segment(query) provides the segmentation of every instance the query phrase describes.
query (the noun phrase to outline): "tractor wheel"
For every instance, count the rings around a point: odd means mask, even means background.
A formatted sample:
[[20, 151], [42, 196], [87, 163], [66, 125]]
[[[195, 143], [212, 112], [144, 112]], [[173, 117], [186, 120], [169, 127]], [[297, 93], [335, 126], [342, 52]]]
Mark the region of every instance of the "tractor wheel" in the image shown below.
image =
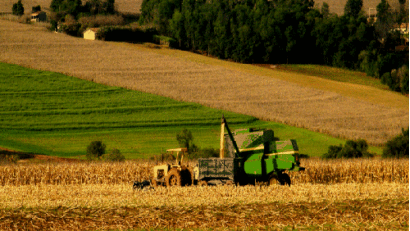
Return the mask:
[[208, 183], [206, 181], [202, 180], [203, 181], [199, 181], [198, 185], [202, 187], [203, 186], [208, 186]]
[[174, 168], [170, 170], [165, 178], [165, 182], [167, 187], [177, 186], [181, 186], [182, 185], [182, 181], [180, 171], [179, 171], [175, 168]]
[[189, 169], [185, 167], [184, 169], [183, 167], [180, 173], [182, 181], [182, 186], [188, 186], [192, 185], [192, 178], [193, 180], [192, 176], [193, 176], [190, 170], [191, 169]]
[[288, 174], [286, 173], [285, 173], [281, 175], [281, 178], [284, 185], [286, 185], [290, 186], [291, 184], [291, 180]]

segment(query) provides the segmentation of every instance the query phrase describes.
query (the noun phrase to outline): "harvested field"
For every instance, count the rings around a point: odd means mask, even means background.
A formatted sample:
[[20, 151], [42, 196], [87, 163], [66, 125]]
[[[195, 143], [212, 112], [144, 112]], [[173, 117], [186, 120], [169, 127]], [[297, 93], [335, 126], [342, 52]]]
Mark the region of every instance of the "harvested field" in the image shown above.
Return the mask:
[[[313, 159], [301, 162], [308, 170], [293, 175], [294, 183], [291, 187], [275, 185], [271, 186], [217, 186], [201, 187], [197, 186], [132, 190], [132, 181], [147, 179], [152, 171], [153, 162], [140, 162], [130, 161], [115, 164], [103, 163], [71, 163], [24, 164], [0, 166], [1, 175], [13, 180], [18, 175], [18, 181], [10, 181], [4, 184], [4, 177], [0, 189], [0, 230], [22, 229], [27, 230], [48, 229], [75, 230], [173, 229], [177, 228], [196, 229], [226, 229], [230, 228], [249, 229], [273, 229], [346, 230], [371, 229], [376, 230], [389, 229], [408, 230], [408, 201], [409, 195], [408, 172], [408, 160], [378, 160], [380, 159], [330, 162]], [[332, 184], [324, 184], [319, 180], [302, 182], [303, 177], [298, 179], [297, 175], [306, 175], [313, 179], [312, 172], [319, 179], [333, 178]], [[56, 177], [63, 181], [46, 181]], [[392, 175], [392, 166], [396, 166]], [[35, 182], [40, 177], [43, 181]]]
[[[42, 28], [5, 21], [0, 21], [0, 61], [20, 65], [31, 68], [58, 72], [104, 84], [113, 85], [169, 97], [182, 101], [195, 102], [211, 107], [250, 115], [260, 119], [283, 123], [344, 138], [355, 139], [362, 138], [375, 145], [382, 145], [390, 138], [400, 133], [402, 128], [409, 125], [408, 108], [392, 107], [344, 96], [337, 93], [305, 87], [275, 78], [296, 75], [272, 70], [270, 76], [262, 76], [234, 70], [220, 66], [188, 61], [185, 59], [156, 53], [142, 46], [98, 41], [87, 41], [62, 34], [51, 33]], [[364, 93], [371, 91], [379, 97], [386, 95], [399, 98], [403, 101], [403, 96], [383, 90], [363, 87]], [[348, 90], [350, 85], [344, 84], [340, 86]], [[330, 80], [334, 86], [339, 83]]]

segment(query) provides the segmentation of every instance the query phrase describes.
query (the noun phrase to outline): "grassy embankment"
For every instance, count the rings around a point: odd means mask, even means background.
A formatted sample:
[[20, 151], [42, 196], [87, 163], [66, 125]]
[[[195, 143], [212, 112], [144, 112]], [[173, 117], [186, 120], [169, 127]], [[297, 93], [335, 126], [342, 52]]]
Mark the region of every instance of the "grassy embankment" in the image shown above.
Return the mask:
[[[14, 65], [0, 63], [0, 96], [2, 101], [0, 126], [2, 131], [0, 135], [0, 147], [21, 151], [67, 157], [71, 157], [84, 155], [86, 146], [93, 140], [101, 140], [107, 145], [107, 149], [118, 148], [128, 158], [148, 157], [157, 154], [166, 149], [177, 147], [175, 135], [185, 127], [193, 132], [195, 143], [201, 147], [218, 147], [220, 117], [224, 114], [232, 128], [249, 127], [272, 128], [279, 139], [297, 139], [301, 153], [316, 156], [326, 152], [329, 145], [342, 143], [345, 141], [317, 133], [276, 123], [261, 121], [249, 116], [209, 108], [193, 103], [180, 102], [167, 98], [116, 87], [111, 87], [98, 84], [55, 73], [28, 69]], [[372, 148], [372, 151], [380, 153], [380, 148]]]

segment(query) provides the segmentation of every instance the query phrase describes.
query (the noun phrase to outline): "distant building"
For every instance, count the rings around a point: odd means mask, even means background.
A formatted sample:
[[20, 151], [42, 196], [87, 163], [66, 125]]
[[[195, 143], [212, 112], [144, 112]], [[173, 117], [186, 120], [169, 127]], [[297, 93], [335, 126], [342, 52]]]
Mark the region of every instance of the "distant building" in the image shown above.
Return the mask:
[[91, 40], [96, 40], [97, 38], [96, 36], [99, 29], [100, 28], [90, 28], [86, 30], [83, 34], [84, 35], [84, 39]]
[[37, 11], [39, 12], [32, 13], [31, 16], [31, 22], [43, 22], [47, 21], [47, 14], [43, 11]]
[[399, 25], [397, 24], [396, 24], [392, 27], [394, 27], [394, 30], [398, 31], [402, 34], [409, 34], [409, 24], [407, 23], [403, 23]]

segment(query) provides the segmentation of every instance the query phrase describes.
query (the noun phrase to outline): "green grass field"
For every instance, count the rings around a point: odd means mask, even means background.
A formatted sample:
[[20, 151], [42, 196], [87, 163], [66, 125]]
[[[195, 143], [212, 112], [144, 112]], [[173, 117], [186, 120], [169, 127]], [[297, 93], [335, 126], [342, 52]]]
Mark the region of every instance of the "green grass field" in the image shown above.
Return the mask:
[[[26, 152], [67, 157], [81, 156], [85, 154], [86, 147], [91, 141], [100, 140], [106, 144], [108, 149], [117, 148], [128, 158], [147, 158], [169, 148], [174, 148], [178, 146], [175, 136], [184, 128], [191, 130], [194, 137], [194, 142], [200, 147], [219, 147], [220, 116], [225, 115], [231, 128], [255, 127], [260, 128], [271, 128], [280, 139], [297, 139], [301, 153], [313, 156], [320, 155], [327, 151], [329, 145], [344, 143], [345, 141], [314, 132], [281, 124], [261, 121], [249, 116], [205, 107], [198, 104], [181, 102], [160, 96], [93, 83], [57, 73], [29, 69], [14, 65], [0, 63], [0, 130], [0, 147]], [[373, 152], [380, 153], [381, 149], [372, 147]]]

